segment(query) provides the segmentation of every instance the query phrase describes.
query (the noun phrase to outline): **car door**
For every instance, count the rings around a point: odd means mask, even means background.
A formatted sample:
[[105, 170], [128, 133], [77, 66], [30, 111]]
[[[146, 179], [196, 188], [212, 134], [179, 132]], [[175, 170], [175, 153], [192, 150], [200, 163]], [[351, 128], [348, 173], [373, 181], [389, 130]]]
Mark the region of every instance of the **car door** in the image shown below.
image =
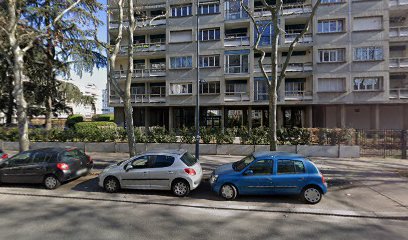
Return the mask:
[[256, 194], [254, 195], [263, 194], [271, 194], [273, 191], [272, 175], [273, 171], [273, 160], [269, 159], [263, 159], [259, 160], [256, 160], [249, 165], [244, 172], [241, 177], [237, 184], [239, 189], [240, 193], [245, 194]]
[[307, 179], [307, 177], [303, 161], [299, 160], [287, 159], [278, 159], [277, 162], [277, 171], [275, 177], [274, 175], [274, 180], [275, 192], [279, 194], [296, 194], [300, 193]]
[[2, 182], [11, 183], [26, 183], [25, 179], [23, 177], [23, 167], [30, 162], [31, 158], [31, 152], [23, 152], [11, 158], [6, 161], [6, 164], [2, 170]]
[[46, 173], [46, 163], [47, 153], [43, 151], [39, 151], [37, 152], [33, 152], [30, 162], [25, 165], [21, 167], [22, 174], [22, 178], [25, 182], [30, 183], [41, 183], [43, 180]]
[[150, 185], [152, 189], [161, 189], [166, 190], [170, 189], [171, 181], [173, 180], [176, 173], [176, 170], [171, 167], [173, 164], [175, 160], [175, 158], [171, 156], [163, 155], [151, 155], [152, 158], [154, 158], [153, 168], [151, 169], [149, 179], [150, 177]]
[[123, 172], [121, 175], [121, 186], [125, 188], [138, 189], [150, 189], [150, 184], [149, 175], [154, 159], [150, 156], [145, 155], [136, 158], [124, 166]]

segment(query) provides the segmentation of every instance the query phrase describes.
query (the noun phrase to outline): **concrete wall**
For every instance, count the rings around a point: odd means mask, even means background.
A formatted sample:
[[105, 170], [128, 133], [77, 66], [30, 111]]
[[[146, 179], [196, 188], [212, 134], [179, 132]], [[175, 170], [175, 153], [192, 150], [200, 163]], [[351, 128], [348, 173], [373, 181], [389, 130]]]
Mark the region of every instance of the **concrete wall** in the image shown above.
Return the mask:
[[[278, 147], [278, 151], [297, 153], [306, 157], [356, 158], [360, 157], [360, 146], [329, 146], [307, 145], [280, 145]], [[75, 147], [83, 149], [87, 152], [108, 152], [112, 153], [117, 152], [125, 153], [128, 152], [128, 143], [93, 143], [71, 142], [64, 143], [58, 142], [36, 142], [31, 144], [30, 148], [35, 149], [51, 147]], [[215, 144], [200, 144], [200, 154], [207, 155], [248, 155], [255, 151], [269, 151], [269, 145], [250, 145], [228, 144], [219, 145]], [[136, 151], [141, 152], [159, 149], [184, 149], [192, 153], [195, 152], [195, 144], [165, 143], [146, 143], [148, 144], [138, 143], [136, 146]], [[0, 142], [0, 147], [7, 151], [18, 151], [18, 142]]]

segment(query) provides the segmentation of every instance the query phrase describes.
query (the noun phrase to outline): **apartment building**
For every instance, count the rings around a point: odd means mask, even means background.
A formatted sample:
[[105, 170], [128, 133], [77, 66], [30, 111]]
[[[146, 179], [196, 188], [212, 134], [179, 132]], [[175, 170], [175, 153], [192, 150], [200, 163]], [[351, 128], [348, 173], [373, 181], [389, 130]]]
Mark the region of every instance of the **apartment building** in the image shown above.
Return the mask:
[[[132, 101], [134, 108], [134, 124], [138, 126], [165, 126], [170, 129], [194, 125], [197, 76], [197, 64], [199, 68], [200, 116], [201, 125], [220, 128], [244, 125], [250, 127], [268, 125], [268, 100], [267, 85], [258, 65], [259, 55], [252, 50], [256, 37], [254, 25], [237, 0], [200, 0], [198, 6], [196, 0], [138, 0], [136, 6], [141, 12], [136, 15], [137, 27], [133, 41], [135, 48], [134, 61], [135, 67], [132, 88]], [[408, 129], [408, 0], [322, 0], [309, 31], [296, 46], [287, 71], [287, 76], [279, 90], [278, 123], [280, 127], [345, 127], [361, 129]], [[290, 43], [304, 27], [311, 12], [313, 0], [284, 1], [280, 26], [286, 32], [279, 37], [279, 63], [285, 61]], [[124, 84], [127, 65], [127, 40], [125, 36], [117, 62], [114, 77]], [[266, 22], [270, 13], [262, 8], [261, 0], [249, 0], [245, 3], [249, 6], [259, 24]], [[110, 90], [109, 103], [114, 109], [116, 122], [124, 124], [123, 101]], [[118, 31], [118, 10], [112, 3], [108, 20], [108, 37], [113, 40]], [[270, 51], [272, 29], [266, 29], [262, 35], [261, 45], [266, 51]], [[197, 61], [197, 39], [199, 39], [199, 61]], [[197, 11], [199, 20], [198, 30], [196, 22]], [[265, 58], [267, 68], [271, 59]]]

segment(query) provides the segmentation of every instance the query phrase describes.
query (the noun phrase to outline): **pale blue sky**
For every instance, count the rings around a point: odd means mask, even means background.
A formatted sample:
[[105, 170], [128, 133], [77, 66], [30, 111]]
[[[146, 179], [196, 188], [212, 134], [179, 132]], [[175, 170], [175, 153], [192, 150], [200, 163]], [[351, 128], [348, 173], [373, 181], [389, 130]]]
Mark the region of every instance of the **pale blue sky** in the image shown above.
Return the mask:
[[[72, 72], [71, 79], [81, 85], [85, 85], [89, 83], [92, 83], [96, 85], [101, 90], [106, 88], [107, 76], [107, 72], [106, 68], [101, 69], [97, 69], [95, 67], [92, 75], [88, 73], [83, 73], [81, 77]], [[104, 10], [99, 12], [98, 14], [98, 18], [102, 21], [103, 21], [103, 25], [100, 26], [98, 30], [98, 38], [102, 41], [106, 41], [107, 37], [107, 33], [106, 12], [105, 13], [106, 5], [107, 0], [99, 0], [97, 1], [105, 5]]]

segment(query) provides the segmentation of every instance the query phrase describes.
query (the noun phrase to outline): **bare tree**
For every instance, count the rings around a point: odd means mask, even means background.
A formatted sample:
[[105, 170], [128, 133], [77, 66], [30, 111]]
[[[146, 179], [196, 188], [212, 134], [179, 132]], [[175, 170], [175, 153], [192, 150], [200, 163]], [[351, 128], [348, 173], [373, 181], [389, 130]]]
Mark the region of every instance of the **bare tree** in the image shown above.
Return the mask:
[[[259, 66], [263, 75], [267, 82], [269, 99], [269, 127], [270, 149], [272, 151], [277, 151], [277, 113], [278, 91], [282, 82], [283, 82], [286, 76], [286, 70], [295, 47], [308, 31], [318, 8], [322, 0], [316, 0], [304, 28], [294, 39], [290, 44], [287, 56], [285, 61], [282, 65], [279, 73], [278, 68], [278, 41], [281, 34], [286, 32], [279, 27], [279, 20], [282, 15], [283, 0], [276, 0], [275, 5], [268, 4], [267, 0], [261, 0], [262, 4], [270, 14], [270, 15], [262, 25], [257, 20], [253, 10], [250, 9], [244, 2], [244, 0], [240, 0], [240, 5], [249, 16], [254, 25], [257, 36], [253, 49], [253, 50], [261, 55], [258, 61]], [[267, 26], [272, 26], [272, 32], [273, 32], [271, 44], [271, 71], [270, 76], [267, 72], [264, 61], [265, 59], [266, 53], [265, 49], [260, 48], [260, 43], [265, 30]], [[264, 17], [261, 21], [265, 21]]]
[[13, 56], [13, 62], [12, 66], [13, 72], [13, 95], [15, 99], [17, 108], [17, 117], [19, 132], [19, 151], [25, 151], [29, 149], [28, 127], [27, 110], [27, 103], [24, 96], [23, 89], [23, 82], [28, 79], [24, 72], [25, 71], [24, 62], [24, 57], [28, 50], [29, 50], [33, 47], [35, 42], [41, 40], [49, 35], [48, 30], [56, 23], [67, 13], [70, 11], [82, 1], [80, 0], [74, 1], [65, 9], [60, 13], [57, 16], [50, 24], [45, 26], [41, 31], [32, 29], [34, 30], [20, 34], [18, 29], [22, 24], [24, 27], [24, 20], [22, 16], [22, 10], [21, 8], [24, 3], [23, 1], [15, 0], [7, 0], [6, 10], [8, 18], [8, 24], [7, 28], [1, 27], [4, 32], [6, 33]]

